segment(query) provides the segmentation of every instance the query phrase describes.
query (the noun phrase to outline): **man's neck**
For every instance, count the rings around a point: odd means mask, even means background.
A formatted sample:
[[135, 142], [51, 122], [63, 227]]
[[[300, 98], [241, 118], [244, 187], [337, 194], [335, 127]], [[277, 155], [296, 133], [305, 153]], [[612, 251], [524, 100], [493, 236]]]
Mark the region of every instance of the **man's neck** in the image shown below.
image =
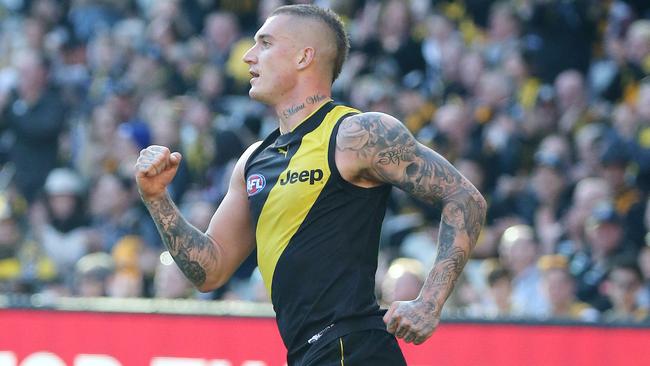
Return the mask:
[[281, 103], [275, 106], [275, 111], [278, 116], [280, 132], [283, 134], [289, 133], [303, 121], [326, 102], [331, 99], [330, 92], [318, 91], [314, 91], [313, 93], [288, 101], [285, 103]]

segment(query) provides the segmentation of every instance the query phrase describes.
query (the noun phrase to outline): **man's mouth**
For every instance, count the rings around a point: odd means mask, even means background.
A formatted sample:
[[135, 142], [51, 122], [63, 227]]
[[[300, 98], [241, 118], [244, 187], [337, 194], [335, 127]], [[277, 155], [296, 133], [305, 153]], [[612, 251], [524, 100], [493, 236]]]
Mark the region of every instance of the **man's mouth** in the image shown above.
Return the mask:
[[249, 73], [251, 76], [251, 81], [259, 77], [259, 73], [255, 72], [251, 70], [250, 69]]

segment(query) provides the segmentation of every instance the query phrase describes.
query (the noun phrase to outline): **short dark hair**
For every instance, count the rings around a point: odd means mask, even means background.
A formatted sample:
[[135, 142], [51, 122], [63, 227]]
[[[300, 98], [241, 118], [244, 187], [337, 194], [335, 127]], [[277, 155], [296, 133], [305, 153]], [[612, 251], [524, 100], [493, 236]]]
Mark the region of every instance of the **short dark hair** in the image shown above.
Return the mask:
[[501, 267], [497, 267], [488, 273], [487, 280], [489, 287], [491, 287], [495, 286], [497, 282], [503, 279], [507, 279], [508, 281], [512, 281], [512, 276], [510, 272], [506, 269]]
[[610, 268], [608, 272], [608, 278], [614, 270], [619, 269], [626, 270], [632, 272], [639, 281], [639, 282], [643, 282], [643, 274], [637, 262], [636, 256], [627, 253], [625, 254], [621, 254], [617, 256], [612, 259], [610, 264]]
[[332, 82], [337, 78], [347, 57], [348, 51], [350, 47], [349, 40], [345, 28], [341, 19], [336, 13], [329, 9], [321, 8], [315, 5], [299, 4], [297, 5], [289, 5], [279, 7], [272, 12], [270, 16], [285, 14], [314, 19], [322, 22], [330, 29], [334, 36], [336, 43], [336, 52], [333, 69]]

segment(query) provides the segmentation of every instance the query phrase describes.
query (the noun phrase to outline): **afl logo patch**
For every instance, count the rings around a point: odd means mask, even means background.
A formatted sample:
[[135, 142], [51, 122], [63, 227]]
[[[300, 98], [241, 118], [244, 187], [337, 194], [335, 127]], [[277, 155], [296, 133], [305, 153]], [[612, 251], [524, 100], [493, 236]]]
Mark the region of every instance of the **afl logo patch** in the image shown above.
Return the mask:
[[266, 180], [264, 176], [260, 174], [253, 174], [247, 178], [247, 191], [249, 197], [255, 195], [263, 190], [266, 184]]

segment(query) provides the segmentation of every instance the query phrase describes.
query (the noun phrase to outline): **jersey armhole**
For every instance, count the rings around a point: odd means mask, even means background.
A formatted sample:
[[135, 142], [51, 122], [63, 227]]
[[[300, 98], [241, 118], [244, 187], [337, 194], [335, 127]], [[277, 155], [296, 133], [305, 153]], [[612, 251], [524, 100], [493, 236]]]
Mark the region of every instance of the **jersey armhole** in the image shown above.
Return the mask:
[[352, 112], [344, 115], [337, 121], [331, 132], [328, 149], [328, 163], [332, 178], [345, 190], [351, 193], [365, 195], [367, 195], [390, 190], [391, 186], [387, 184], [383, 184], [375, 187], [360, 187], [348, 181], [342, 177], [336, 165], [335, 155], [336, 149], [336, 139], [340, 125], [347, 118], [358, 113]]
[[244, 177], [247, 177], [252, 162], [256, 156], [273, 142], [278, 137], [280, 133], [278, 128], [266, 137], [262, 142], [248, 157], [244, 167]]

